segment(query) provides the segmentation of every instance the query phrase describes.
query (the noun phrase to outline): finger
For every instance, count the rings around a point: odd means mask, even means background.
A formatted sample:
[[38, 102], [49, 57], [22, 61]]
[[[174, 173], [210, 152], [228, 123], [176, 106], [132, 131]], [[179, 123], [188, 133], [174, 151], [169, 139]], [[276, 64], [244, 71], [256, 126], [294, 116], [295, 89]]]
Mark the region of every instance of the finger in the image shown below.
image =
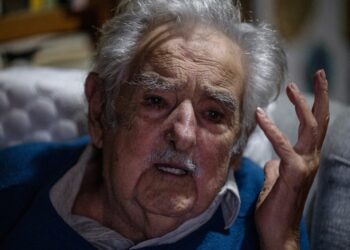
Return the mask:
[[271, 186], [273, 186], [279, 175], [279, 170], [280, 160], [271, 160], [267, 162], [264, 168], [265, 180], [266, 185]]
[[329, 121], [329, 107], [328, 86], [328, 82], [324, 70], [320, 70], [315, 73], [314, 78], [314, 90], [315, 94], [314, 103], [312, 109], [315, 118], [318, 124], [319, 130], [319, 137], [317, 143], [317, 148], [320, 150], [322, 146], [326, 133]]
[[257, 208], [263, 203], [267, 196], [271, 191], [279, 176], [279, 167], [280, 161], [278, 160], [272, 160], [268, 162], [267, 162], [265, 166], [264, 167], [264, 176], [265, 178], [263, 186], [261, 192], [260, 192], [258, 201], [256, 206]]
[[290, 100], [295, 107], [296, 113], [300, 123], [299, 129], [298, 140], [294, 147], [296, 152], [300, 154], [305, 154], [312, 153], [316, 149], [318, 140], [319, 133], [318, 129], [318, 125], [314, 115], [308, 105], [305, 98], [295, 83], [292, 83], [287, 86], [287, 94]]
[[257, 121], [259, 125], [271, 143], [276, 153], [282, 160], [286, 162], [291, 163], [295, 157], [296, 153], [293, 148], [289, 141], [277, 127], [267, 116], [265, 112], [259, 107], [257, 108], [256, 117]]

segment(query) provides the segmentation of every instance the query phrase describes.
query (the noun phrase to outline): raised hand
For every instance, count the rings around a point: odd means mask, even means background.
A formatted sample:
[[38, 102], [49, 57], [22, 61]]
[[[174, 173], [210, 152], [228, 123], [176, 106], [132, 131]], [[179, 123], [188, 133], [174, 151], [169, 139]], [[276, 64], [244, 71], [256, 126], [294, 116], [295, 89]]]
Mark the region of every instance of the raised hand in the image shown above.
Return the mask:
[[314, 102], [312, 109], [309, 108], [304, 97], [295, 84], [292, 83], [287, 86], [287, 95], [295, 107], [295, 110], [300, 123], [297, 143], [293, 146], [282, 133], [266, 115], [262, 109], [258, 108], [256, 114], [256, 118], [258, 123], [271, 143], [280, 160], [269, 161], [264, 168], [265, 176], [265, 181], [256, 206], [256, 224], [260, 239], [260, 244], [262, 249], [299, 249], [299, 226], [304, 206], [308, 193], [318, 169], [320, 158], [320, 153], [327, 129], [329, 118], [328, 84], [324, 70], [319, 70], [314, 77], [314, 91], [315, 95]]

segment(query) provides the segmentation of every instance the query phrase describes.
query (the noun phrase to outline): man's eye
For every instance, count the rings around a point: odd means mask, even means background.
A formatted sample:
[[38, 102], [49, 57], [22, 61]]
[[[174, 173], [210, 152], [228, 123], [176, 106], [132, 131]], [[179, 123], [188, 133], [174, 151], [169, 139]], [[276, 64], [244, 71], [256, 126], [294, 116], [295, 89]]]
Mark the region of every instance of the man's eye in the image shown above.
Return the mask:
[[144, 98], [144, 103], [146, 106], [153, 107], [161, 108], [162, 107], [165, 105], [165, 102], [163, 98], [158, 96], [148, 96]]
[[207, 110], [205, 114], [206, 118], [212, 122], [216, 123], [220, 123], [222, 121], [223, 117], [224, 117], [222, 113], [217, 111], [211, 110]]

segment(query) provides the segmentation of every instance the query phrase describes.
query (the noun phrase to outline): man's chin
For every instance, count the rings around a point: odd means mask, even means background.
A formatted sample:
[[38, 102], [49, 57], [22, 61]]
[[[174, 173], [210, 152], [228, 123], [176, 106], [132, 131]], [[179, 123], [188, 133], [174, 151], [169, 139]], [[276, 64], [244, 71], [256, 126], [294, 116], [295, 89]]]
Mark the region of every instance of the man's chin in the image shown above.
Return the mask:
[[139, 205], [146, 211], [153, 214], [170, 217], [179, 217], [191, 214], [194, 209], [197, 198], [197, 192], [194, 178], [191, 176], [186, 176], [178, 177], [167, 174], [160, 173], [158, 170], [150, 169], [142, 174], [136, 186], [136, 199]]

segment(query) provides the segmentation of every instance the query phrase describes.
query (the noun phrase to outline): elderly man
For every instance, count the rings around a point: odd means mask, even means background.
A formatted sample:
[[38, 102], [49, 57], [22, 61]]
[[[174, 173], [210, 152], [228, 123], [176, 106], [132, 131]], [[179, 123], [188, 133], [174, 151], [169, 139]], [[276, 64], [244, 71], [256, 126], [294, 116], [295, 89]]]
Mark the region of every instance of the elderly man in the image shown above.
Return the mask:
[[[302, 95], [295, 84], [288, 84], [287, 92], [300, 121], [299, 137], [296, 145], [292, 146], [261, 109], [276, 97], [285, 74], [285, 59], [284, 54], [272, 32], [264, 27], [240, 22], [239, 10], [228, 0], [134, 0], [121, 2], [116, 14], [103, 28], [94, 70], [87, 78], [85, 90], [89, 109], [88, 115], [90, 144], [84, 151], [86, 141], [57, 145], [36, 144], [7, 150], [1, 154], [3, 164], [12, 169], [10, 174], [2, 176], [1, 205], [2, 222], [0, 235], [3, 249], [139, 249], [143, 248], [166, 249], [291, 249], [306, 248], [305, 234], [300, 232], [299, 225], [305, 200], [319, 163], [319, 155], [328, 122], [327, 80], [322, 70], [315, 74], [315, 101], [312, 111], [308, 108]], [[242, 157], [242, 151], [257, 121], [281, 159], [269, 162], [265, 167], [265, 181], [262, 189], [263, 175], [254, 163]]]

